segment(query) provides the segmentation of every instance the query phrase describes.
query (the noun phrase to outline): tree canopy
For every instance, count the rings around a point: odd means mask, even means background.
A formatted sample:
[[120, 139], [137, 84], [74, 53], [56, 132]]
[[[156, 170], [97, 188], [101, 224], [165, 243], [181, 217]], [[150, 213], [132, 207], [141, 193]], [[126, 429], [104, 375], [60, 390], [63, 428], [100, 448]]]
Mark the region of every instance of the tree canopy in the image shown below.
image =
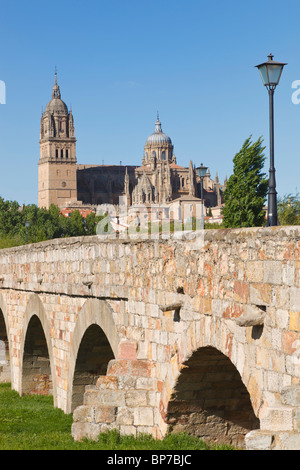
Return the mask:
[[278, 199], [278, 217], [280, 225], [300, 225], [300, 197], [298, 193], [294, 196], [291, 194], [286, 195]]
[[241, 149], [233, 159], [233, 173], [228, 180], [224, 194], [224, 198], [225, 206], [223, 210], [223, 224], [225, 228], [234, 227], [243, 227], [262, 226], [265, 222], [265, 212], [263, 208], [266, 201], [266, 197], [268, 189], [268, 180], [262, 171], [265, 159], [264, 152], [265, 147], [262, 146], [263, 141], [260, 137], [256, 142], [252, 143], [250, 136], [244, 143]]
[[70, 213], [70, 217], [65, 217], [60, 211], [59, 206], [51, 205], [49, 209], [39, 208], [35, 204], [21, 206], [15, 201], [8, 201], [0, 197], [0, 248], [10, 246], [25, 244], [27, 241], [27, 229], [24, 222], [29, 221], [28, 234], [28, 239], [29, 243], [33, 243], [55, 238], [59, 238], [88, 235], [96, 235], [96, 226], [101, 217], [92, 212], [84, 218], [78, 209]]

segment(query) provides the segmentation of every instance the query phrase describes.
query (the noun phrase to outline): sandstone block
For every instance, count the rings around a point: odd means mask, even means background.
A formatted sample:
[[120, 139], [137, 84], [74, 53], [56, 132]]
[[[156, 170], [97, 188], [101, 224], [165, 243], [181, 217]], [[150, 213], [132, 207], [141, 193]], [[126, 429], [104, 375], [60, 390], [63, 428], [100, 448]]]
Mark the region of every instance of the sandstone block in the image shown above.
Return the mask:
[[133, 410], [129, 408], [127, 406], [125, 407], [120, 407], [118, 408], [118, 412], [116, 422], [117, 425], [126, 426], [132, 426], [133, 424], [134, 419]]
[[153, 408], [151, 407], [140, 407], [134, 409], [134, 425], [137, 426], [153, 426], [154, 422], [153, 423], [154, 419]]
[[278, 433], [276, 436], [274, 450], [291, 450], [289, 451], [296, 450], [300, 451], [300, 434], [298, 433]]
[[248, 261], [246, 264], [246, 277], [249, 282], [263, 282], [263, 276], [264, 278], [263, 269], [263, 261]]
[[265, 283], [276, 284], [281, 284], [282, 282], [282, 262], [280, 261], [266, 260], [264, 262], [264, 281]]
[[114, 376], [101, 376], [97, 379], [96, 386], [99, 389], [105, 389], [116, 390], [118, 387], [118, 378]]
[[109, 363], [107, 371], [107, 376], [110, 375], [117, 376], [128, 375], [129, 371], [130, 361], [122, 359], [123, 360], [113, 360]]
[[270, 450], [274, 439], [274, 437], [273, 433], [269, 432], [265, 432], [260, 430], [253, 430], [246, 434], [245, 439], [246, 450]]
[[151, 375], [152, 367], [152, 363], [149, 361], [138, 360], [134, 361], [131, 361], [131, 372], [132, 376], [146, 377], [150, 377]]
[[138, 345], [137, 341], [121, 341], [119, 345], [118, 358], [119, 359], [132, 360], [137, 358], [137, 353]]
[[260, 423], [262, 431], [270, 431], [274, 432], [281, 431], [293, 431], [293, 409], [286, 407], [272, 407], [265, 409], [263, 413], [260, 417]]
[[292, 311], [299, 312], [300, 310], [300, 288], [295, 287], [291, 287], [290, 292], [290, 308]]
[[243, 281], [235, 281], [234, 284], [234, 299], [235, 301], [243, 303], [248, 301], [249, 297], [249, 285], [247, 282]]
[[300, 332], [300, 304], [299, 307], [299, 311], [295, 312], [290, 312], [290, 317], [289, 328], [290, 330]]
[[76, 422], [93, 422], [94, 420], [94, 412], [93, 408], [89, 406], [81, 405], [74, 410], [73, 415], [73, 421]]
[[270, 284], [266, 283], [253, 283], [251, 284], [250, 285], [250, 292], [249, 299], [251, 304], [258, 305], [270, 305], [272, 300], [272, 289]]
[[102, 406], [96, 406], [95, 405], [94, 410], [95, 418], [94, 416], [95, 423], [104, 423], [109, 424], [115, 421], [116, 417], [117, 409], [116, 407]]
[[294, 406], [296, 407], [300, 406], [300, 385], [296, 385], [292, 386], [286, 387], [281, 391], [281, 396], [282, 402], [286, 405]]
[[125, 397], [126, 405], [130, 407], [141, 406], [145, 406], [148, 404], [147, 401], [147, 392], [144, 390], [131, 390], [126, 392]]
[[125, 391], [123, 390], [103, 390], [98, 392], [98, 404], [102, 404], [108, 406], [116, 407], [125, 406]]
[[72, 435], [75, 441], [80, 441], [86, 438], [92, 440], [97, 440], [99, 435], [101, 431], [101, 426], [93, 423], [86, 423], [74, 422], [71, 429]]

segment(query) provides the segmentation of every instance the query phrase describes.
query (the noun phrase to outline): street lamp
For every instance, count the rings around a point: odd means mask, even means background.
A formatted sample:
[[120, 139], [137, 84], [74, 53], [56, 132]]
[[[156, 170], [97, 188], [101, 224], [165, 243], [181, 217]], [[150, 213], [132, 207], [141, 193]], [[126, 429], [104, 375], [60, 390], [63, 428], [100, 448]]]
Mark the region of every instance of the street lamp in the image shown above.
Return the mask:
[[273, 98], [275, 89], [279, 82], [282, 72], [284, 66], [288, 64], [284, 63], [273, 61], [273, 55], [269, 54], [268, 61], [256, 66], [258, 69], [264, 85], [267, 89], [269, 94], [269, 116], [270, 138], [270, 158], [269, 181], [268, 206], [267, 226], [274, 226], [278, 225], [277, 210], [277, 198], [276, 185], [274, 161], [274, 109]]
[[27, 219], [25, 223], [25, 224], [27, 231], [27, 245], [28, 243], [28, 229], [30, 225], [30, 223]]
[[200, 178], [201, 184], [201, 229], [204, 229], [204, 209], [203, 190], [203, 180], [206, 174], [208, 167], [203, 166], [203, 163], [201, 163], [201, 166], [196, 168], [197, 173]]

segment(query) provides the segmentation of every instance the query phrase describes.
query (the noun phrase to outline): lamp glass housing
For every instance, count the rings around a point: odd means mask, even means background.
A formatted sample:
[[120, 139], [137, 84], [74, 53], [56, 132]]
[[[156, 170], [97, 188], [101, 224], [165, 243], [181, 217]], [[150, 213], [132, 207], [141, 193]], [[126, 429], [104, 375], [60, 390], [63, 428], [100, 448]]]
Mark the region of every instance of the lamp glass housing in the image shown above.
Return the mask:
[[201, 165], [201, 166], [196, 168], [197, 173], [200, 178], [203, 178], [205, 175], [208, 167], [203, 166], [202, 162]]
[[273, 57], [270, 53], [269, 57], [268, 55], [269, 59], [268, 61], [256, 66], [258, 69], [262, 79], [264, 85], [267, 86], [271, 86], [275, 87], [278, 85], [282, 72], [284, 66], [288, 64], [284, 63], [273, 61]]

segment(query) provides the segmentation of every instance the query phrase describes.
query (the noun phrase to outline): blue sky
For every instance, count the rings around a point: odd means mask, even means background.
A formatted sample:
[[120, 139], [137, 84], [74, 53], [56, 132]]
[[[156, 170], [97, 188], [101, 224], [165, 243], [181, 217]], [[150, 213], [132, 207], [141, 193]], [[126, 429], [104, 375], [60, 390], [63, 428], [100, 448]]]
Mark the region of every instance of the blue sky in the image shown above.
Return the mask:
[[187, 166], [191, 159], [195, 165], [202, 163], [209, 167], [213, 178], [217, 171], [221, 181], [232, 173], [232, 160], [250, 134], [254, 141], [262, 135], [266, 149], [266, 174], [269, 168], [268, 95], [254, 66], [266, 60], [270, 51], [276, 60], [288, 63], [275, 94], [275, 164], [278, 196], [300, 191], [299, 172], [300, 146], [300, 106], [292, 103], [292, 83], [300, 78], [300, 1], [261, 1], [151, 0], [65, 0], [46, 2], [31, 0], [2, 0], [0, 15], [0, 78], [6, 85], [6, 104], [0, 104], [0, 195], [6, 199], [16, 200], [21, 204], [37, 203], [37, 176], [39, 153], [39, 133], [41, 112], [51, 98], [56, 65], [63, 100], [73, 109], [77, 142], [77, 159], [80, 163], [140, 165], [145, 141], [153, 131], [158, 109], [163, 129], [172, 139], [178, 164]]

